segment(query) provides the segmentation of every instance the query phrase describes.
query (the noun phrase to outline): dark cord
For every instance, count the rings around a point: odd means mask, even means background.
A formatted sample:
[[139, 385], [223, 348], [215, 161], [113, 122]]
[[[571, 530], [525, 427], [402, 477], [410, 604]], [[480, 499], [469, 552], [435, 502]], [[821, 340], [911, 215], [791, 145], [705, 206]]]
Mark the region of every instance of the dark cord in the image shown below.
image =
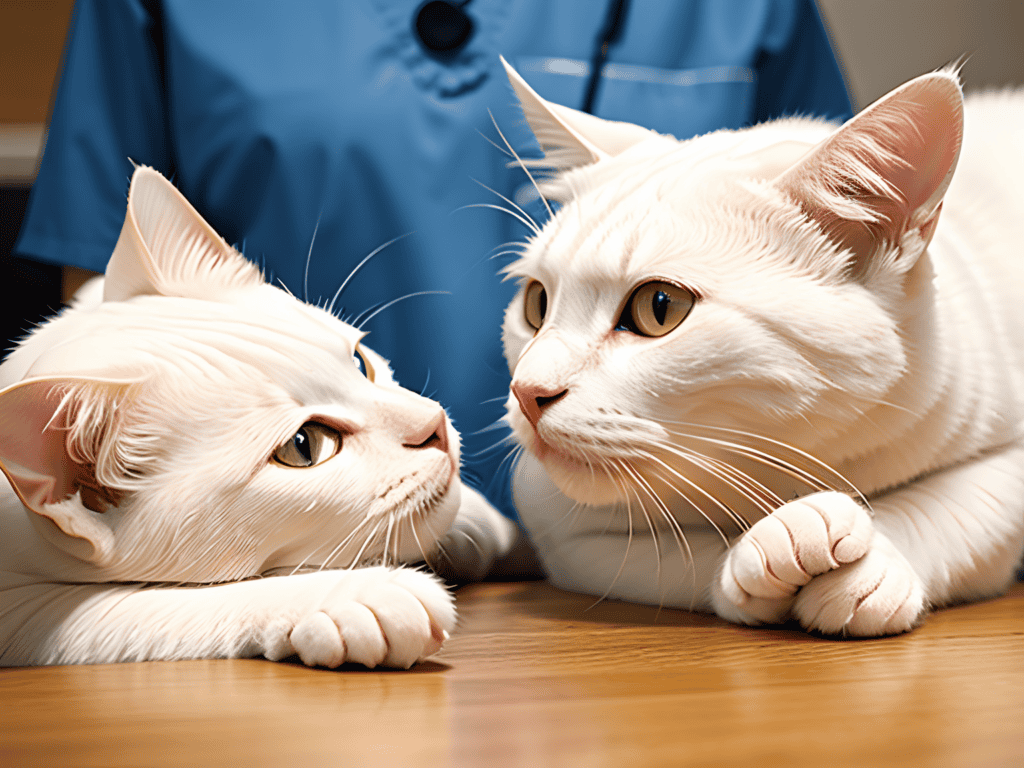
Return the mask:
[[582, 110], [587, 113], [592, 113], [601, 74], [610, 46], [617, 41], [621, 34], [627, 10], [628, 0], [612, 0], [609, 6], [604, 25], [598, 39], [598, 45], [592, 58], [589, 78]]

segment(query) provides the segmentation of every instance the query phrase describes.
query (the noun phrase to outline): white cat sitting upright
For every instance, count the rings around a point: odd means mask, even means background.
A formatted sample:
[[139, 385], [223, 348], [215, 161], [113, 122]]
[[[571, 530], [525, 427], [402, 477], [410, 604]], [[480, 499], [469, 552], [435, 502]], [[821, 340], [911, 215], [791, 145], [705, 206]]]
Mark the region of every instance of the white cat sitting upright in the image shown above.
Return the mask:
[[[440, 406], [395, 384], [385, 361], [360, 343], [362, 332], [264, 282], [257, 269], [220, 239], [170, 183], [152, 169], [138, 167], [131, 181], [126, 220], [99, 294], [84, 298], [28, 336], [0, 367], [0, 464], [11, 484], [0, 483], [0, 665], [15, 665], [256, 656], [278, 659], [297, 653], [306, 664], [406, 667], [438, 650], [456, 622], [453, 598], [435, 576], [409, 568], [381, 565], [333, 571], [372, 562], [416, 561], [428, 555], [459, 514], [492, 523], [500, 516], [459, 479], [459, 438]], [[256, 578], [295, 570], [318, 571]]]
[[1024, 269], [1020, 230], [1024, 217], [1024, 94], [983, 94], [963, 100], [956, 75], [931, 73], [898, 88], [842, 126], [798, 117], [682, 141], [547, 103], [509, 68], [512, 83], [553, 174], [540, 188], [561, 207], [507, 270], [522, 288], [507, 310], [503, 341], [513, 379], [507, 417], [524, 451], [514, 489], [518, 509], [553, 583], [573, 591], [712, 612], [732, 621], [754, 624], [798, 620], [805, 628], [831, 634], [878, 635], [909, 631], [933, 607], [999, 595], [1012, 580], [1024, 546]]

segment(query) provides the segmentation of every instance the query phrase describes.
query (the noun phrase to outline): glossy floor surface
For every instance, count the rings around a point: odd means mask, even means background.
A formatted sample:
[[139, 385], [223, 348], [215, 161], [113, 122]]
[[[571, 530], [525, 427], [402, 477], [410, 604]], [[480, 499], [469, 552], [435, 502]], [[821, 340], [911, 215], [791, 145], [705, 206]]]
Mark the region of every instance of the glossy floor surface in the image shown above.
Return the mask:
[[612, 603], [560, 592], [542, 583], [478, 584], [460, 590], [461, 627], [440, 655], [408, 672], [308, 669], [296, 664], [252, 660], [184, 662], [0, 670], [0, 765], [5, 766], [553, 766], [1024, 766], [1024, 584], [994, 601], [939, 611], [911, 635], [868, 641], [828, 641], [788, 629], [763, 630], [732, 626], [711, 617]]

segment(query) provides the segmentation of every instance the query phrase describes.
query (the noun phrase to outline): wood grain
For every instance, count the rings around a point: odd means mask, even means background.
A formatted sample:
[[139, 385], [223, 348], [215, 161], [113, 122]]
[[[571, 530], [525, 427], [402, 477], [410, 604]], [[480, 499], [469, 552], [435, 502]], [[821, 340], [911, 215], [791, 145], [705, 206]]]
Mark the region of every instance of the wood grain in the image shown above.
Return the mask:
[[789, 629], [753, 629], [729, 625], [710, 617], [607, 602], [591, 608], [592, 598], [564, 593], [542, 583], [478, 584], [460, 590], [461, 627], [440, 655], [409, 672], [307, 669], [299, 665], [252, 660], [161, 663], [0, 670], [0, 766], [275, 766], [279, 765], [656, 766], [721, 765], [1024, 766], [1024, 584], [997, 600], [939, 611], [914, 633], [896, 638], [853, 641], [824, 640]]

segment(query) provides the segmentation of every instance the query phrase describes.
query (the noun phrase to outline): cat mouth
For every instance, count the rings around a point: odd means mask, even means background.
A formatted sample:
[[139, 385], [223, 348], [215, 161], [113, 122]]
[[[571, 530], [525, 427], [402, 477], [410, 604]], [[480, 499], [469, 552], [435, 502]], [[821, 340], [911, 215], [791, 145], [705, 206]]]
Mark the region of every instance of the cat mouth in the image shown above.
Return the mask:
[[553, 482], [568, 497], [586, 505], [602, 505], [627, 501], [638, 494], [645, 495], [655, 491], [645, 469], [644, 464], [635, 453], [628, 450], [614, 451], [612, 446], [604, 445], [596, 446], [594, 451], [585, 450], [588, 446], [573, 445], [571, 451], [546, 441], [535, 434], [529, 447], [534, 456], [541, 462]]
[[409, 516], [420, 514], [428, 514], [436, 508], [448, 493], [457, 475], [457, 468], [449, 455], [445, 454], [437, 457], [429, 466], [419, 468], [394, 480], [377, 494], [374, 499], [375, 504], [383, 507], [391, 514], [399, 513]]
[[564, 471], [581, 473], [593, 471], [595, 463], [582, 456], [568, 452], [547, 442], [538, 435], [534, 435], [532, 452], [545, 465], [554, 464]]

